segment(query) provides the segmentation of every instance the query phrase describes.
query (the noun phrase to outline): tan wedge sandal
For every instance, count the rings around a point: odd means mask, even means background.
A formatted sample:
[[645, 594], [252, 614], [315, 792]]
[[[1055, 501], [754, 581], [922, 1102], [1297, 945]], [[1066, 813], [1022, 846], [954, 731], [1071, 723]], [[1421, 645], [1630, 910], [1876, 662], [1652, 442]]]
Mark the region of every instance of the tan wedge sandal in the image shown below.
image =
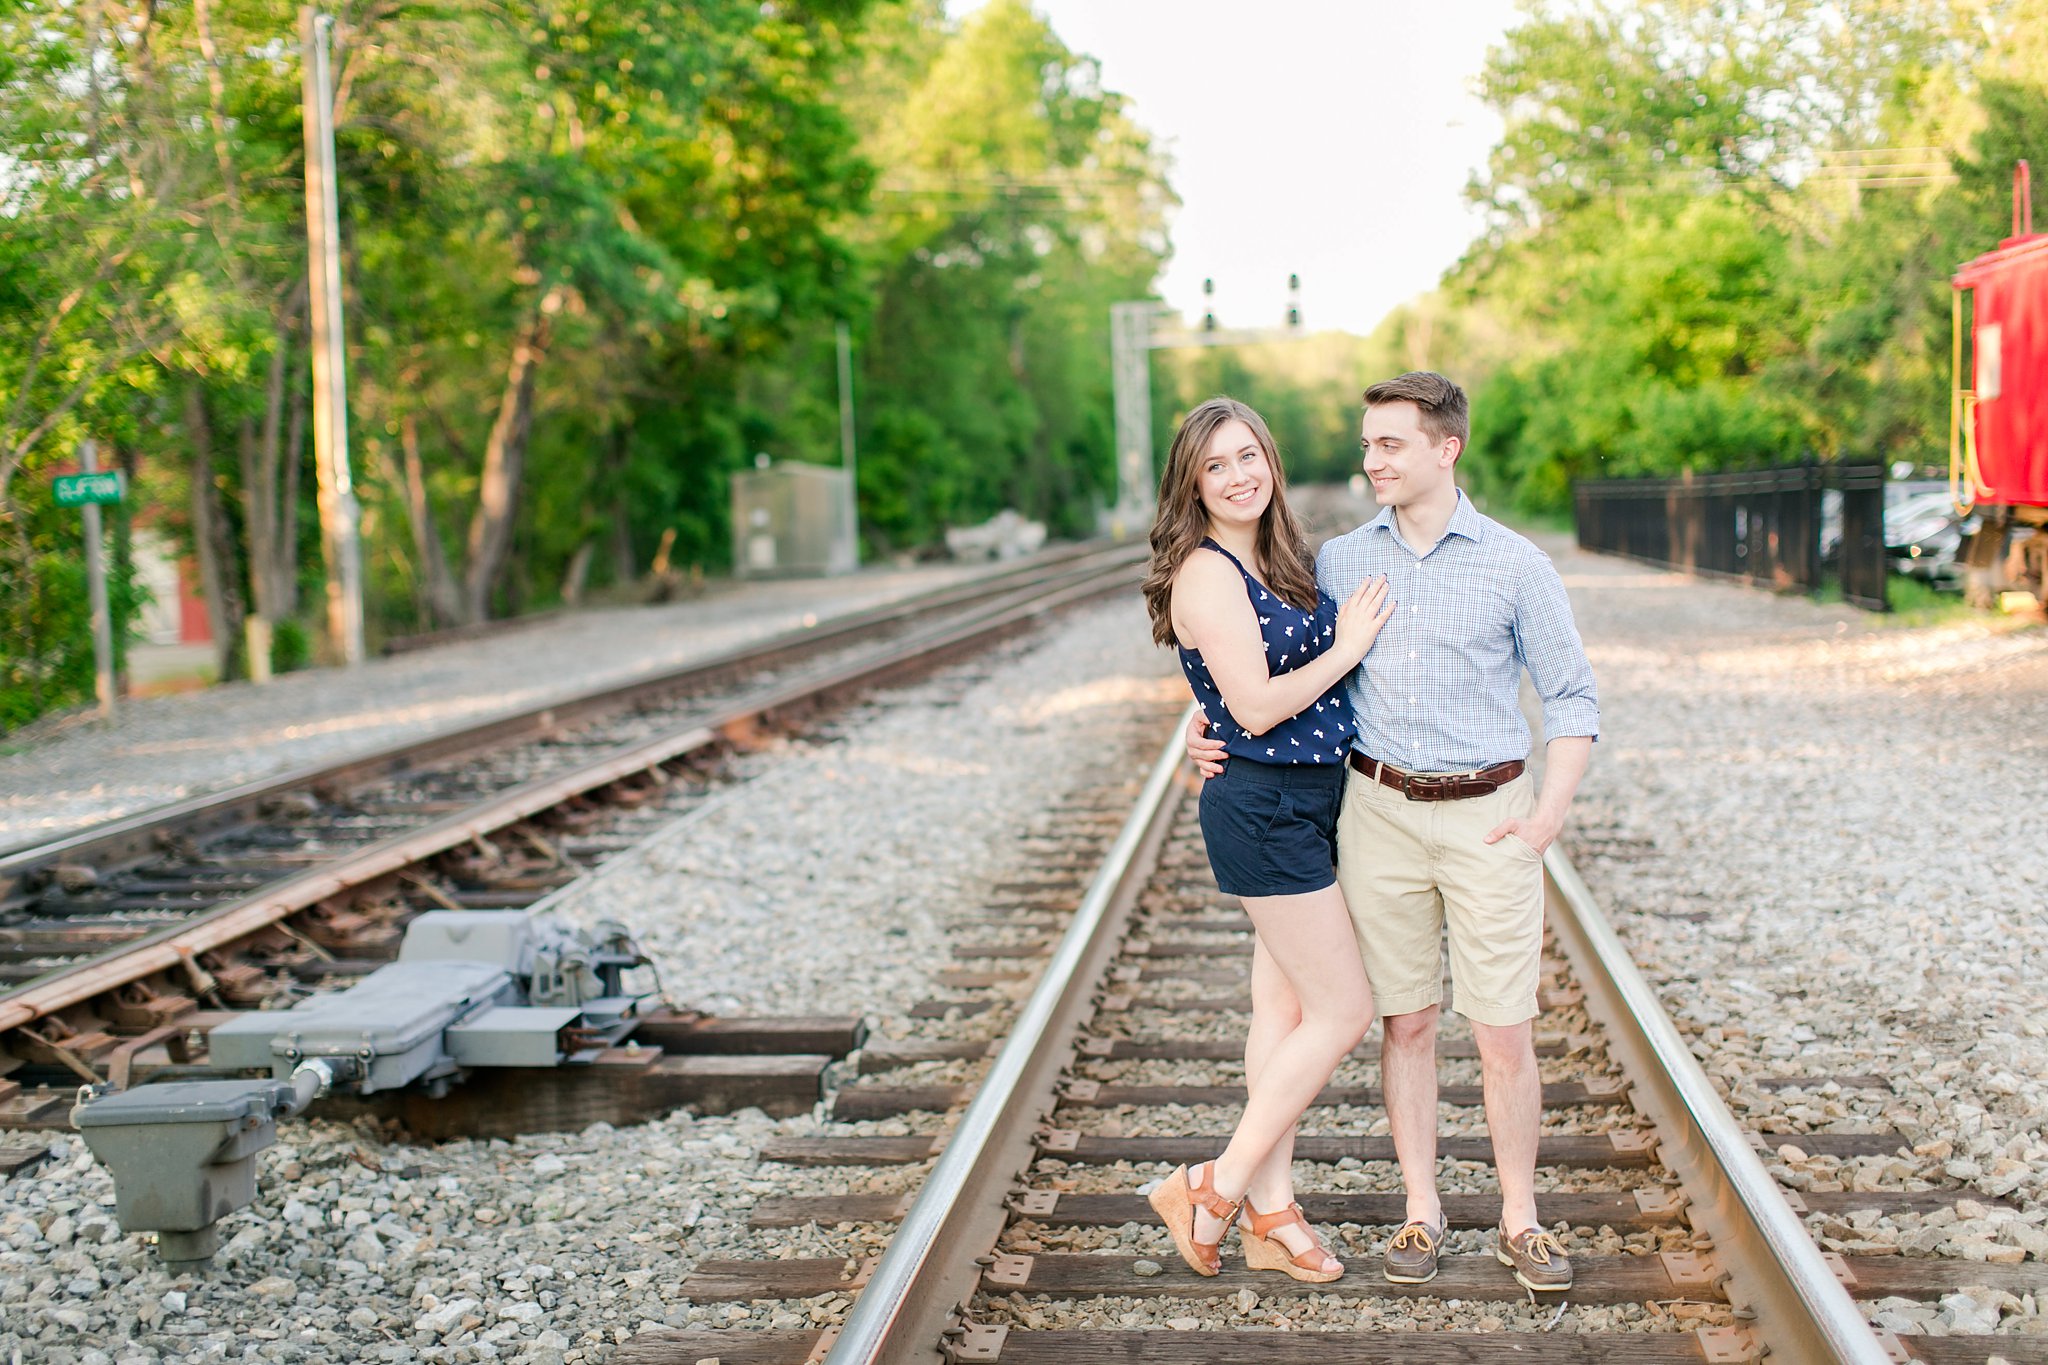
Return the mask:
[[[1246, 1221], [1240, 1223], [1240, 1236], [1248, 1268], [1255, 1270], [1278, 1270], [1298, 1281], [1327, 1284], [1341, 1277], [1345, 1269], [1328, 1270], [1321, 1268], [1322, 1258], [1334, 1256], [1308, 1223], [1299, 1203], [1291, 1203], [1286, 1208], [1269, 1213], [1259, 1213], [1247, 1198], [1242, 1204]], [[1298, 1224], [1313, 1241], [1313, 1245], [1297, 1255], [1290, 1255], [1283, 1241], [1269, 1234], [1290, 1224]]]
[[1195, 1238], [1195, 1213], [1198, 1206], [1220, 1220], [1225, 1233], [1237, 1218], [1243, 1201], [1229, 1201], [1222, 1198], [1213, 1185], [1214, 1163], [1210, 1161], [1201, 1184], [1190, 1184], [1188, 1167], [1180, 1166], [1148, 1195], [1148, 1201], [1165, 1223], [1180, 1253], [1191, 1269], [1208, 1278], [1220, 1273], [1220, 1234], [1215, 1242], [1202, 1243]]

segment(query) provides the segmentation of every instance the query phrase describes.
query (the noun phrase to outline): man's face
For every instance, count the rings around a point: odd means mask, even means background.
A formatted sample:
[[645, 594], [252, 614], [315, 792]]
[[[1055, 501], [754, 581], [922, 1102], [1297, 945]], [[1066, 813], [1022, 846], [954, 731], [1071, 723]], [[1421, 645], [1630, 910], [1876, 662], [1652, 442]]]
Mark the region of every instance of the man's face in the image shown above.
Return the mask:
[[1405, 507], [1440, 491], [1454, 480], [1453, 471], [1460, 444], [1454, 436], [1434, 442], [1421, 426], [1421, 411], [1415, 403], [1404, 400], [1370, 406], [1363, 415], [1361, 438], [1363, 471], [1371, 483], [1376, 502], [1382, 506]]

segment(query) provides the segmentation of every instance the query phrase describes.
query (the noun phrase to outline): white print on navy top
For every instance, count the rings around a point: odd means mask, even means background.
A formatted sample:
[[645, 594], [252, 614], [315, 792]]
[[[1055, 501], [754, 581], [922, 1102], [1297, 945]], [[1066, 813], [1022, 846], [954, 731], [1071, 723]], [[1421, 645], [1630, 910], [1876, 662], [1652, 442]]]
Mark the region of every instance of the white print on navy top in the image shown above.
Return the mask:
[[[1292, 764], [1343, 761], [1355, 729], [1351, 707], [1339, 683], [1308, 709], [1280, 723], [1262, 737], [1256, 737], [1233, 721], [1200, 652], [1180, 647], [1182, 667], [1211, 724], [1213, 736], [1225, 742], [1226, 752]], [[1307, 612], [1267, 591], [1235, 558], [1223, 552], [1239, 570], [1254, 601], [1275, 604], [1269, 609], [1279, 616], [1258, 615], [1270, 671], [1276, 675], [1301, 666], [1325, 651], [1334, 638], [1335, 599], [1319, 591], [1316, 610]], [[1287, 757], [1279, 756], [1284, 739]], [[1222, 552], [1209, 541], [1204, 545]], [[1298, 628], [1303, 638], [1295, 641]]]

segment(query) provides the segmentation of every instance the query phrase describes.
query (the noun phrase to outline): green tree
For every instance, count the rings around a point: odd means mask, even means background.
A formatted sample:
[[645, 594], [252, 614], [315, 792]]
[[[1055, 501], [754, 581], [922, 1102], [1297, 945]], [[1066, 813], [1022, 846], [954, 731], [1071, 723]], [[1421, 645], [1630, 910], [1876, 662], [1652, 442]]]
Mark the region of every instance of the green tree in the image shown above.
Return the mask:
[[[636, 577], [655, 548], [681, 563], [724, 562], [730, 472], [762, 450], [786, 458], [836, 457], [833, 328], [850, 322], [861, 350], [862, 502], [875, 548], [929, 544], [944, 526], [1012, 505], [1078, 531], [1108, 478], [1107, 305], [1147, 293], [1165, 251], [1163, 170], [1120, 99], [1019, 0], [999, 0], [956, 26], [934, 0], [637, 0], [597, 7], [544, 0], [480, 7], [400, 0], [342, 11], [334, 31], [352, 456], [363, 515], [372, 635], [480, 619]], [[116, 454], [197, 558], [225, 676], [240, 670], [244, 619], [261, 615], [290, 641], [322, 576], [308, 468], [310, 391], [297, 5], [271, 0], [52, 6], [0, 0], [0, 480], [0, 640], [10, 692], [0, 724], [78, 696], [76, 584], [53, 567], [68, 520], [47, 516], [47, 473], [90, 433]]]
[[882, 172], [874, 241], [877, 304], [863, 331], [862, 515], [872, 540], [931, 542], [946, 524], [978, 521], [1009, 505], [1071, 534], [1092, 528], [1095, 505], [1110, 494], [1114, 478], [1108, 383], [1108, 318], [1111, 302], [1146, 296], [1165, 255], [1164, 213], [1171, 201], [1159, 158], [1117, 94], [1103, 88], [1098, 63], [1069, 49], [1022, 0], [991, 0], [954, 32], [938, 23], [936, 4], [918, 4], [878, 35], [855, 107], [866, 127], [865, 150]]

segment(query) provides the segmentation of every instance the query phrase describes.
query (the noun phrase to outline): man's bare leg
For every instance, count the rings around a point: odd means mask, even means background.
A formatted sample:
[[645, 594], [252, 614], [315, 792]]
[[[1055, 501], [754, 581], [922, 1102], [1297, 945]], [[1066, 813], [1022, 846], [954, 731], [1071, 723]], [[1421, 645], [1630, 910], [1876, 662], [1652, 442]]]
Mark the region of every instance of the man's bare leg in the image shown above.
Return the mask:
[[1534, 1191], [1534, 1177], [1540, 1130], [1541, 1082], [1533, 1047], [1533, 1021], [1507, 1026], [1472, 1023], [1481, 1061], [1484, 1104], [1502, 1195], [1502, 1227], [1512, 1234], [1539, 1226]]
[[1443, 1219], [1436, 1183], [1438, 1109], [1435, 1043], [1440, 1006], [1431, 1006], [1426, 1009], [1383, 1019], [1382, 1078], [1387, 1112], [1406, 1197], [1406, 1219], [1440, 1227]]

